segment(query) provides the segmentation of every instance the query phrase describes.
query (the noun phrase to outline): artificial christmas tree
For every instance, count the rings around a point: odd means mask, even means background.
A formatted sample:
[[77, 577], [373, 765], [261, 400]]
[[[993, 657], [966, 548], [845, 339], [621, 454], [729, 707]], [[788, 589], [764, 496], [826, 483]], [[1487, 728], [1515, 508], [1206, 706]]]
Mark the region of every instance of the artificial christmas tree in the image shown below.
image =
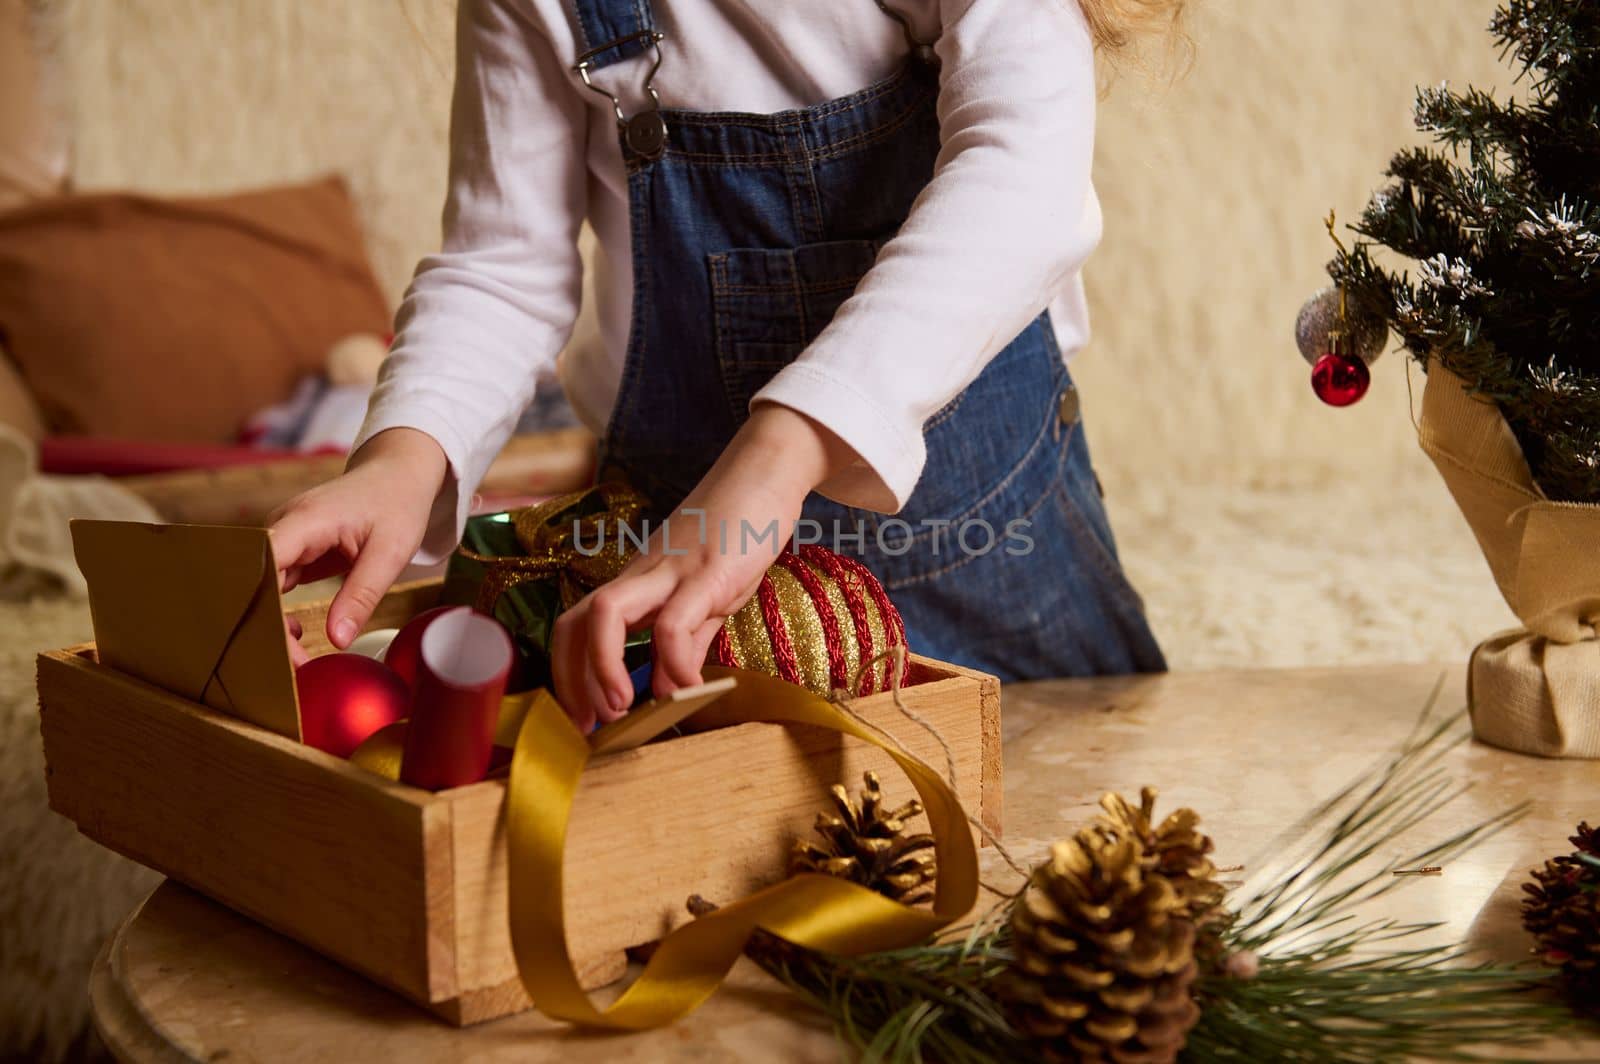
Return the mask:
[[[1388, 326], [1429, 374], [1420, 419], [1421, 444], [1437, 466], [1477, 537], [1502, 594], [1526, 627], [1491, 637], [1473, 651], [1468, 699], [1478, 737], [1499, 746], [1549, 756], [1600, 757], [1600, 396], [1600, 348], [1594, 335], [1600, 296], [1600, 0], [1508, 0], [1497, 9], [1489, 30], [1517, 68], [1522, 97], [1503, 101], [1477, 89], [1427, 88], [1418, 92], [1415, 122], [1436, 144], [1397, 152], [1386, 170], [1392, 182], [1374, 194], [1354, 229], [1361, 239], [1347, 249], [1342, 242], [1329, 270], [1340, 294], [1339, 313], [1324, 327], [1330, 357], [1350, 359], [1342, 347], [1374, 321]], [[1379, 247], [1414, 261], [1409, 272], [1386, 266], [1373, 252]], [[1307, 309], [1296, 339], [1306, 350], [1305, 323], [1330, 320]], [[1364, 389], [1324, 384], [1336, 400]]]
[[[1329, 273], [1344, 290], [1354, 314], [1384, 320], [1419, 362], [1436, 361], [1497, 406], [1514, 433], [1539, 487], [1551, 500], [1600, 503], [1600, 348], [1593, 328], [1600, 311], [1600, 83], [1600, 0], [1509, 0], [1498, 9], [1489, 30], [1517, 67], [1523, 98], [1501, 101], [1476, 88], [1457, 93], [1444, 86], [1419, 90], [1415, 108], [1417, 127], [1433, 136], [1436, 147], [1403, 149], [1388, 164], [1390, 183], [1372, 197], [1354, 229], [1363, 239], [1330, 263]], [[1376, 244], [1415, 261], [1414, 274], [1386, 269], [1370, 252]]]

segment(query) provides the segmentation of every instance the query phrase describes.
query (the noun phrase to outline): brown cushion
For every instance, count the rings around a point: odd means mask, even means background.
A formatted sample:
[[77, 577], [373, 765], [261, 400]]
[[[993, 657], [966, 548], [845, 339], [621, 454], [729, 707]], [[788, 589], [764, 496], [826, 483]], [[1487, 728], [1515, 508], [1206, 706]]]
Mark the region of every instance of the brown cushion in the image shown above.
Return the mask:
[[0, 215], [0, 339], [38, 401], [50, 432], [216, 443], [231, 441], [249, 414], [286, 397], [301, 376], [322, 371], [331, 345], [351, 333], [388, 331], [390, 312], [369, 267], [352, 201], [341, 179], [327, 178], [313, 183], [215, 198], [159, 199], [129, 195], [60, 196]]

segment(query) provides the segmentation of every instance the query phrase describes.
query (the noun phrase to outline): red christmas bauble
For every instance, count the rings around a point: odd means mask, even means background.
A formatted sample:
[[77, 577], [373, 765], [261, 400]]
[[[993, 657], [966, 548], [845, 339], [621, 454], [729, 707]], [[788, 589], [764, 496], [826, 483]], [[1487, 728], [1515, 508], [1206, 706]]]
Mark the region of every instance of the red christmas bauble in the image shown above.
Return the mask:
[[302, 737], [306, 744], [345, 759], [374, 732], [406, 716], [410, 705], [410, 690], [404, 681], [384, 664], [359, 654], [340, 651], [311, 659], [296, 670]]
[[423, 632], [432, 620], [455, 607], [442, 606], [430, 609], [416, 615], [400, 629], [385, 651], [382, 660], [412, 690], [416, 688], [420, 659], [420, 650]]
[[1311, 375], [1313, 389], [1318, 398], [1327, 405], [1338, 407], [1348, 406], [1360, 400], [1366, 393], [1370, 384], [1370, 372], [1366, 364], [1361, 359], [1331, 352], [1323, 354], [1317, 361]]

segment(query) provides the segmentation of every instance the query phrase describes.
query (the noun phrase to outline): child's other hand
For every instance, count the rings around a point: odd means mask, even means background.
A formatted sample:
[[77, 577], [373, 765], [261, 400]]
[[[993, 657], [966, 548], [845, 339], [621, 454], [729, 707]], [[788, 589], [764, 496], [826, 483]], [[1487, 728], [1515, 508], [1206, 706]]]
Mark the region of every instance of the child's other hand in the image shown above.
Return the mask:
[[557, 619], [552, 640], [552, 668], [557, 697], [581, 730], [624, 715], [634, 696], [622, 655], [627, 632], [651, 627], [654, 645], [653, 691], [657, 698], [701, 682], [701, 666], [718, 629], [754, 592], [777, 551], [790, 536], [807, 494], [853, 456], [847, 445], [817, 423], [785, 406], [760, 405], [680, 508], [614, 580], [585, 597]]
[[[420, 547], [431, 509], [448, 467], [443, 451], [430, 435], [404, 428], [385, 431], [372, 438], [353, 455], [344, 475], [293, 498], [268, 519], [282, 590], [350, 570], [329, 610], [327, 636], [340, 649], [347, 647], [371, 617], [376, 605]], [[291, 659], [297, 666], [308, 657], [291, 627], [289, 631]]]

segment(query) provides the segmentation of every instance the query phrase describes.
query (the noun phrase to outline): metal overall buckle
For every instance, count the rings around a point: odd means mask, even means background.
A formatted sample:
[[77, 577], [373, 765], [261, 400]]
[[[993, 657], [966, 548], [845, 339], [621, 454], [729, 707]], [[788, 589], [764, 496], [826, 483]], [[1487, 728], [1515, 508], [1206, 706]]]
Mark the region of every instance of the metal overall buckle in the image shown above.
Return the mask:
[[[653, 161], [661, 155], [666, 145], [667, 126], [660, 112], [661, 102], [653, 83], [662, 63], [661, 43], [665, 35], [656, 30], [648, 29], [598, 46], [580, 55], [574, 68], [588, 89], [606, 97], [611, 103], [624, 140], [629, 149], [645, 159]], [[646, 78], [644, 88], [651, 101], [650, 107], [631, 116], [627, 115], [618, 97], [593, 81], [591, 77], [594, 57], [609, 50], [639, 40], [647, 40], [653, 50], [654, 61]]]
[[885, 0], [875, 0], [878, 7], [884, 14], [899, 24], [912, 56], [916, 61], [929, 68], [935, 70], [939, 69], [940, 61], [934, 49], [935, 42], [924, 41], [918, 37], [908, 17], [898, 10], [889, 6]]

